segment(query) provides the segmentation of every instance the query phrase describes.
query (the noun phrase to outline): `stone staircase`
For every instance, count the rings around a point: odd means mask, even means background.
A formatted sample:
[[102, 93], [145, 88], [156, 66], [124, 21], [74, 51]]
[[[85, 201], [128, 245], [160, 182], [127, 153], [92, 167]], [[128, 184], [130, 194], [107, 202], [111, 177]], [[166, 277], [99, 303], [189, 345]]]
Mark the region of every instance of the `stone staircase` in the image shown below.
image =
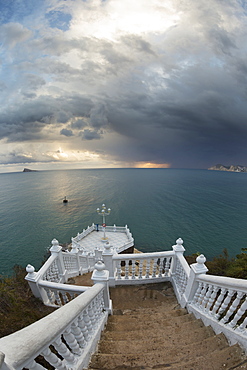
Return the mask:
[[197, 320], [192, 314], [188, 314], [185, 309], [181, 309], [177, 302], [170, 283], [164, 283], [139, 286], [124, 286], [109, 289], [113, 303], [114, 313], [109, 319], [98, 348], [98, 352], [93, 355], [88, 369], [95, 370], [107, 370], [111, 369], [118, 370], [149, 370], [153, 369], [162, 370], [179, 370], [185, 369], [196, 370], [247, 369], [247, 361], [241, 349], [238, 345], [229, 346], [227, 341], [223, 334], [216, 335], [210, 327], [205, 327], [201, 320]]

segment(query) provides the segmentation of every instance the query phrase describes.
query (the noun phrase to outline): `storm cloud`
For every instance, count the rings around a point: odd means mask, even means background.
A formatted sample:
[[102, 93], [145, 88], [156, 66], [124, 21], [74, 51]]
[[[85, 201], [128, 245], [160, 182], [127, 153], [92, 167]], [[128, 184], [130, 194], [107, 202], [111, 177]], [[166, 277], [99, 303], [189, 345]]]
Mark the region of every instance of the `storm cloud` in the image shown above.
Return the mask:
[[[41, 163], [56, 162], [84, 163], [84, 158], [92, 158], [95, 166], [137, 166], [141, 163], [166, 164], [172, 167], [186, 168], [206, 168], [217, 163], [247, 165], [247, 104], [246, 11], [245, 2], [239, 1], [202, 0], [198, 3], [191, 0], [150, 1], [146, 0], [126, 1], [115, 0], [67, 1], [57, 0], [37, 1], [35, 8], [31, 2], [25, 7], [16, 0], [0, 4], [0, 37], [2, 41], [2, 53], [0, 63], [0, 160], [5, 164], [33, 162]], [[14, 149], [17, 144], [21, 146], [18, 153]]]

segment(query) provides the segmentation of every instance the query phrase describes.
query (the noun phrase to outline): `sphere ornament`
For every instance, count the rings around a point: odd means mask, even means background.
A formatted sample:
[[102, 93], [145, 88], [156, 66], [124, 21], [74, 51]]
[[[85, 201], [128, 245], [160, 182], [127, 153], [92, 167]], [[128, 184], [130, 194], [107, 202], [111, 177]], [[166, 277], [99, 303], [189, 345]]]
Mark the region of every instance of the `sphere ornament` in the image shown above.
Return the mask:
[[30, 264], [29, 263], [26, 267], [26, 272], [28, 273], [29, 277], [34, 277], [36, 275], [35, 270], [35, 268]]

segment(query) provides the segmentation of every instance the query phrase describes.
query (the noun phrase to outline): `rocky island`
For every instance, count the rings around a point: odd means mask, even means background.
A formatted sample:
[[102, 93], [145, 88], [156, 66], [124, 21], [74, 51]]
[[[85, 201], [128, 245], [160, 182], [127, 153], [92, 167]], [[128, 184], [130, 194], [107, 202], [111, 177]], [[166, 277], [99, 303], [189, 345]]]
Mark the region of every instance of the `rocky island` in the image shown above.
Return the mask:
[[218, 165], [213, 166], [207, 169], [210, 170], [224, 171], [237, 172], [247, 172], [247, 167], [240, 165], [233, 165], [227, 166], [220, 164], [216, 164]]
[[37, 172], [37, 170], [33, 170], [26, 168], [25, 169], [24, 167], [23, 172]]

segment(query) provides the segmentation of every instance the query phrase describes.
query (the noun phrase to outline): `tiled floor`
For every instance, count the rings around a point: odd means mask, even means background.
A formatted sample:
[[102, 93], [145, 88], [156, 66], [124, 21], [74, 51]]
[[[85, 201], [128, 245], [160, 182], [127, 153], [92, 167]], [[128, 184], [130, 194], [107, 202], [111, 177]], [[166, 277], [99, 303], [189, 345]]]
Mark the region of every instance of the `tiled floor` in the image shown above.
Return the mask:
[[[93, 231], [84, 238], [79, 241], [79, 244], [88, 251], [93, 251], [96, 247], [101, 250], [103, 250], [104, 249], [105, 241], [102, 241], [103, 235], [104, 237], [103, 231]], [[109, 244], [117, 249], [129, 242], [126, 233], [112, 232], [107, 231], [109, 232], [106, 232], [106, 236], [108, 239]]]

